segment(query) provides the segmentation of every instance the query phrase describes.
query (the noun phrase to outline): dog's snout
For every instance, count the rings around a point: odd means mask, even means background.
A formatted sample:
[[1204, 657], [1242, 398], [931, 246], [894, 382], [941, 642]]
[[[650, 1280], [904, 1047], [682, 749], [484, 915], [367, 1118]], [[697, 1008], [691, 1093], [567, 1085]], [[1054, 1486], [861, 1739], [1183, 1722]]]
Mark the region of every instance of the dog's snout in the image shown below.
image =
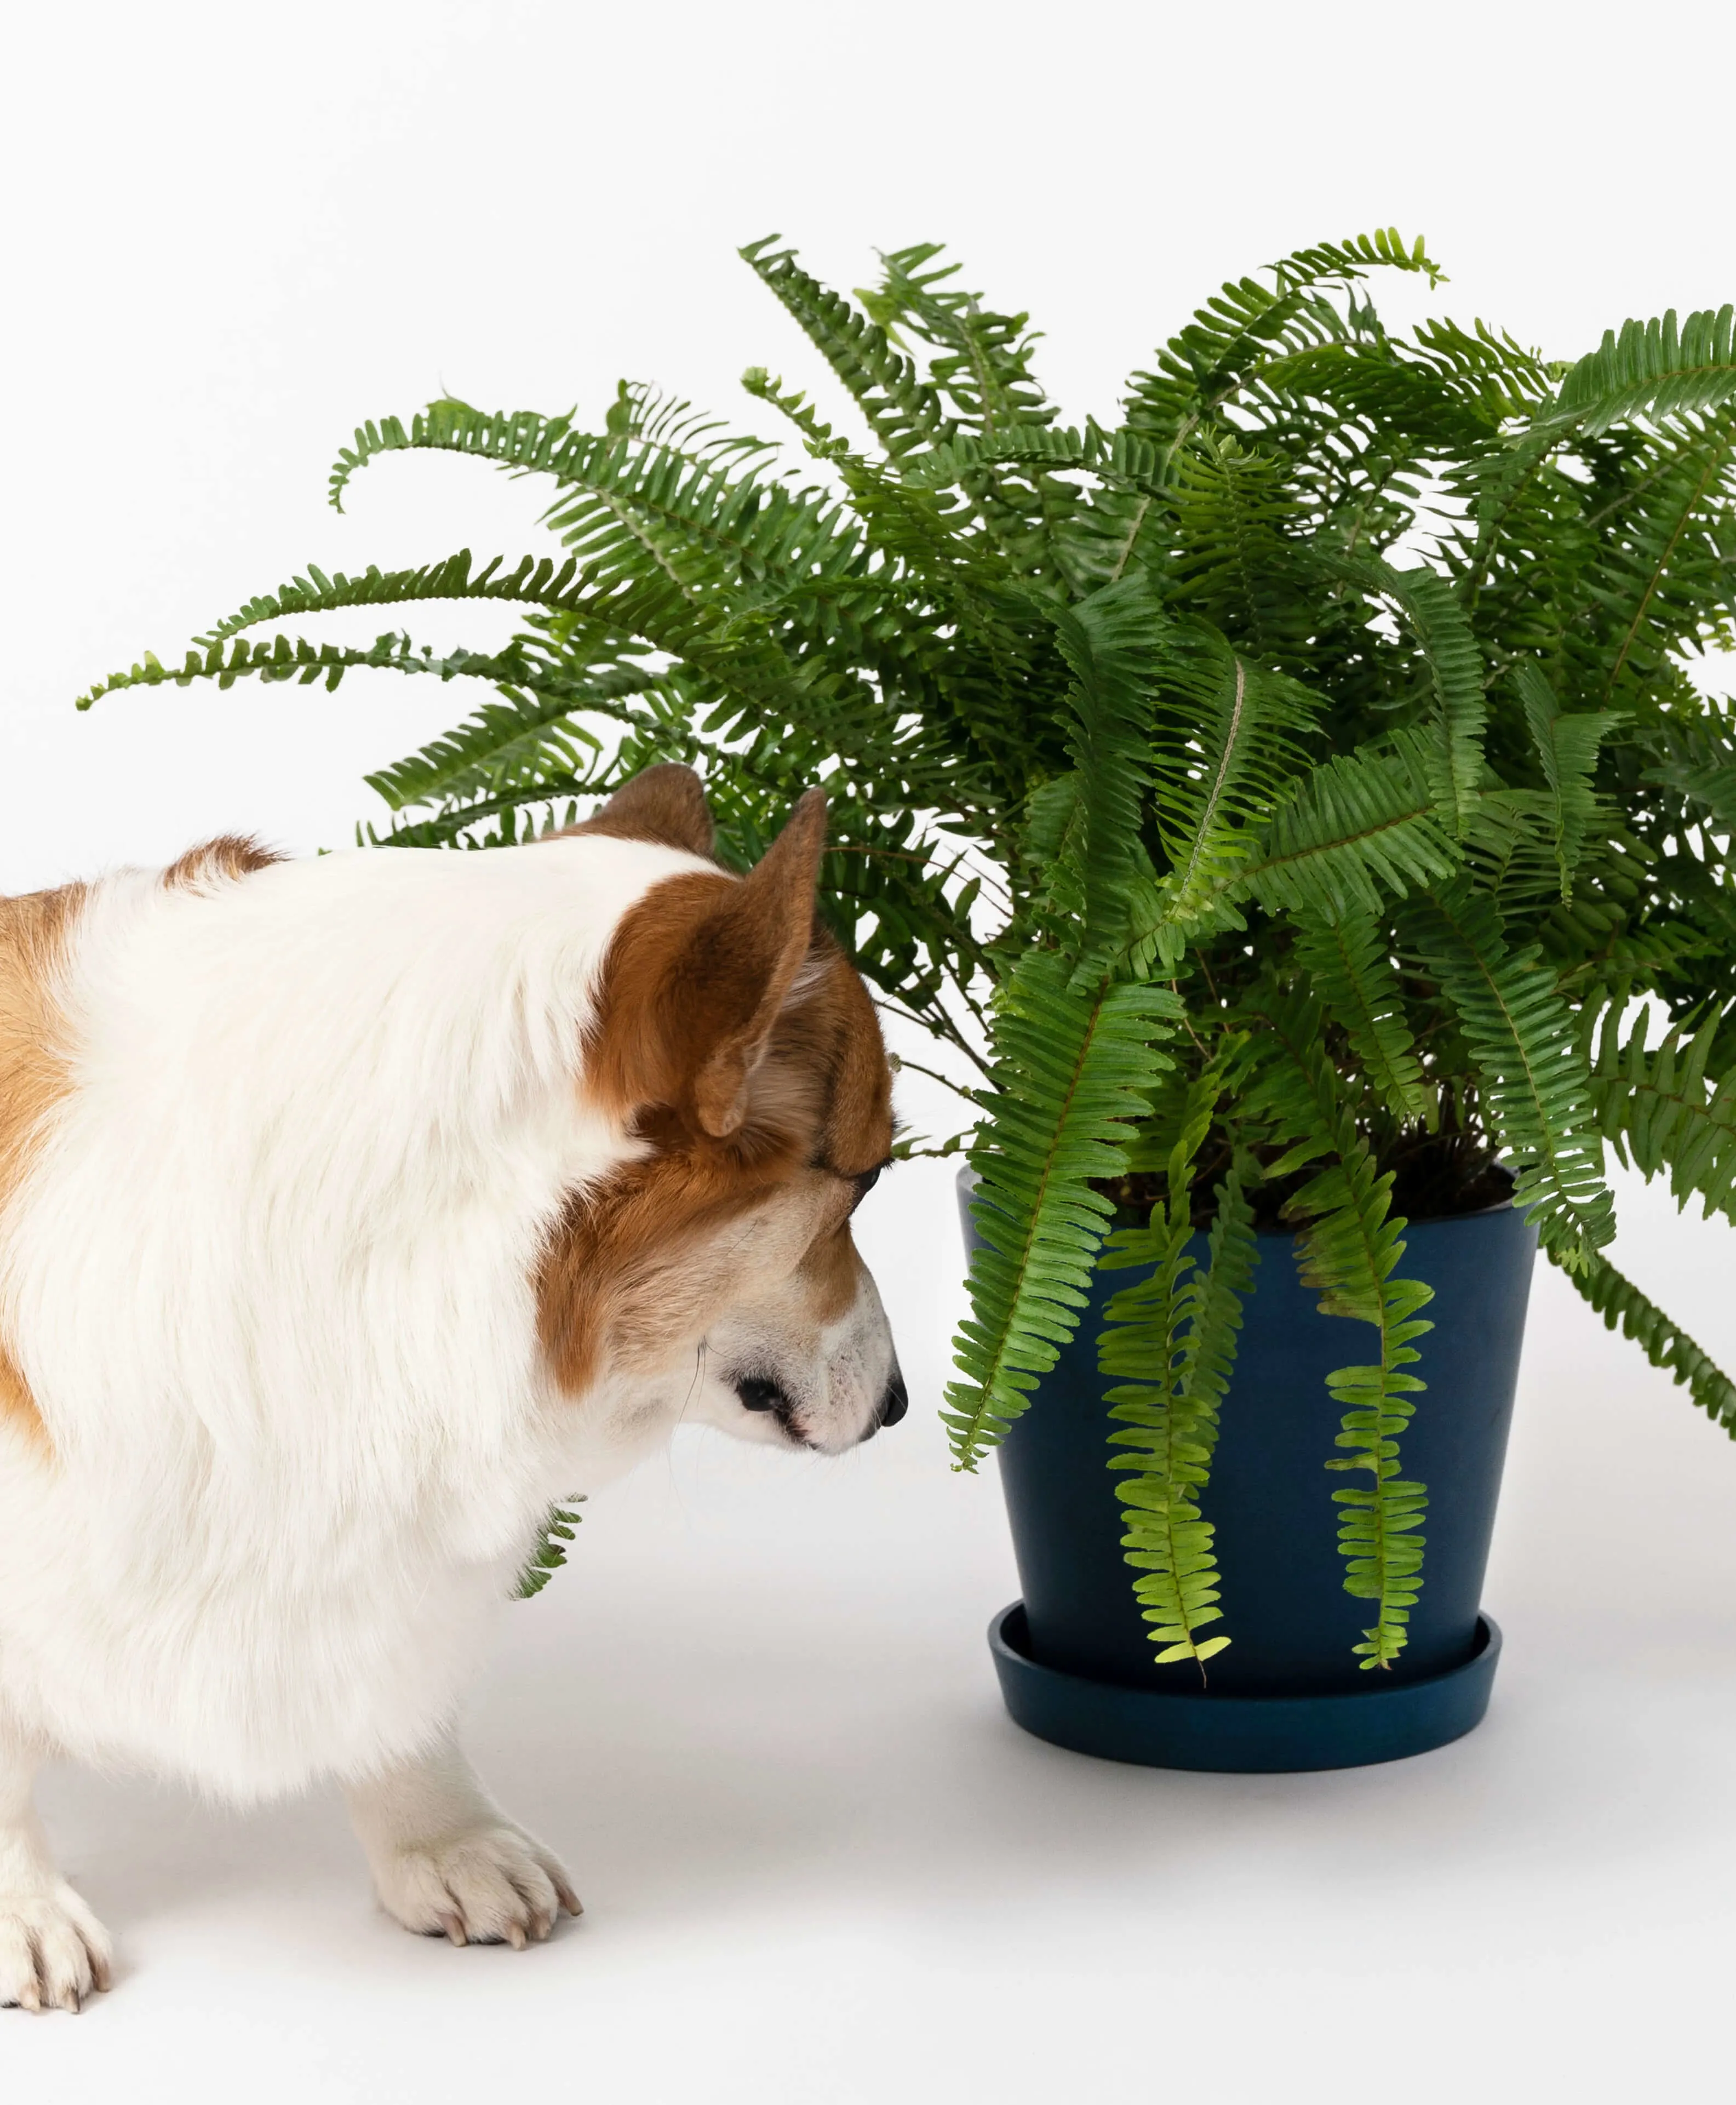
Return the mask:
[[747, 1377], [739, 1379], [734, 1385], [739, 1401], [745, 1410], [753, 1412], [774, 1412], [788, 1408], [788, 1401], [775, 1381], [762, 1377]]
[[895, 1425], [906, 1415], [908, 1406], [908, 1389], [901, 1374], [895, 1367], [891, 1374], [882, 1401], [878, 1419], [880, 1427]]

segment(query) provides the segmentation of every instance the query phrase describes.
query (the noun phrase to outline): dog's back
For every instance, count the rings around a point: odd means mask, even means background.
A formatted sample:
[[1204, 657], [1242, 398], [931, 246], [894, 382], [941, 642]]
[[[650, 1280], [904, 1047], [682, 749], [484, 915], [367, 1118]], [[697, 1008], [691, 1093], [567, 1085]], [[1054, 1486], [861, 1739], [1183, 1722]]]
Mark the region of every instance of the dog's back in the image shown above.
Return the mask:
[[0, 1221], [0, 1374], [7, 1419], [0, 1472], [0, 1697], [76, 1754], [147, 1759], [244, 1795], [401, 1752], [452, 1700], [489, 1600], [499, 1598], [560, 1474], [572, 1426], [553, 1420], [538, 1367], [533, 1280], [538, 1251], [568, 1193], [606, 1173], [630, 1149], [574, 1088], [591, 989], [620, 914], [655, 881], [694, 864], [667, 847], [596, 838], [475, 856], [406, 851], [241, 866], [221, 856], [7, 904], [0, 930], [11, 992], [0, 1084], [7, 1198]]

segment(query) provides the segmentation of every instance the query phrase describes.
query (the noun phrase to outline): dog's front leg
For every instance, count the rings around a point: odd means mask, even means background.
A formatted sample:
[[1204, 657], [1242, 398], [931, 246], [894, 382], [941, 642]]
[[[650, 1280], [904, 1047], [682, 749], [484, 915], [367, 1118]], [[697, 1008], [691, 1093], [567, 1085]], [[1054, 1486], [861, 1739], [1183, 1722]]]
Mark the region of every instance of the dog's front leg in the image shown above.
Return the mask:
[[448, 1736], [426, 1756], [346, 1786], [346, 1800], [383, 1906], [405, 1928], [424, 1935], [445, 1934], [455, 1944], [505, 1942], [518, 1948], [547, 1936], [562, 1906], [576, 1916], [582, 1910], [565, 1870], [556, 1857], [499, 1812], [453, 1740]]
[[108, 1935], [78, 1895], [58, 1876], [32, 1801], [32, 1788], [40, 1752], [0, 1723], [0, 2004], [34, 2010], [56, 2007], [76, 2012], [91, 1991], [109, 1987], [111, 1950]]

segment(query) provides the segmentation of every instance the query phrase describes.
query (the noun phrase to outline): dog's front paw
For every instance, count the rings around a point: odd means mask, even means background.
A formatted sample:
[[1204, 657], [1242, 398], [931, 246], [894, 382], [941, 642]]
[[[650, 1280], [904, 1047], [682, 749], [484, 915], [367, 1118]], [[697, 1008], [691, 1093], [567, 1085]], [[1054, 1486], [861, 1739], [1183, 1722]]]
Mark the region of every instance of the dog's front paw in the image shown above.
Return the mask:
[[106, 1932], [74, 1891], [61, 1881], [38, 1893], [0, 1894], [0, 2004], [34, 2011], [58, 2008], [76, 2013], [93, 1991], [108, 1989], [110, 1982], [111, 1944]]
[[445, 1935], [455, 1945], [504, 1942], [519, 1949], [548, 1936], [562, 1907], [575, 1917], [582, 1911], [565, 1872], [556, 1858], [521, 1830], [506, 1824], [489, 1824], [434, 1842], [399, 1848], [373, 1862], [376, 1885], [384, 1907], [404, 1927], [420, 1934]]

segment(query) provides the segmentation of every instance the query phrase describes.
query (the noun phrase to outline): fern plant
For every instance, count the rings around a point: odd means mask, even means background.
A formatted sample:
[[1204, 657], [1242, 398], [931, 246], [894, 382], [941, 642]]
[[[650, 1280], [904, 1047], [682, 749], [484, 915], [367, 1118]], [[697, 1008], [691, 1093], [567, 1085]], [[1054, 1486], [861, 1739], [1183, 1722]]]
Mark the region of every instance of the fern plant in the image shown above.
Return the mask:
[[[176, 665], [148, 656], [84, 698], [173, 681], [339, 682], [354, 668], [484, 682], [490, 694], [453, 732], [370, 780], [392, 814], [377, 843], [489, 847], [562, 822], [650, 761], [687, 760], [704, 772], [725, 860], [748, 865], [801, 789], [823, 781], [832, 804], [823, 911], [881, 999], [976, 1067], [971, 1150], [985, 1227], [944, 1412], [958, 1467], [971, 1469], [1007, 1429], [1076, 1329], [1097, 1265], [1140, 1265], [1105, 1328], [1106, 1494], [1122, 1504], [1134, 1586], [1163, 1660], [1195, 1665], [1222, 1645], [1209, 1474], [1256, 1227], [1290, 1227], [1305, 1279], [1346, 1327], [1337, 1491], [1348, 1590], [1369, 1604], [1362, 1664], [1390, 1666], [1421, 1584], [1426, 1487], [1403, 1474], [1405, 1426], [1427, 1398], [1426, 1289], [1404, 1276], [1406, 1221], [1513, 1196], [1582, 1295], [1734, 1432], [1736, 1388], [1601, 1254], [1615, 1232], [1604, 1146], [1716, 1211], [1736, 1213], [1736, 731], [1693, 677], [1697, 659], [1736, 641], [1736, 356], [1731, 310], [1624, 326], [1574, 363], [1555, 363], [1481, 324], [1388, 330], [1369, 289], [1383, 273], [1440, 281], [1424, 246], [1388, 231], [1306, 248], [1225, 286], [1130, 380], [1116, 421], [1068, 425], [1042, 391], [1026, 316], [988, 307], [930, 244], [897, 251], [854, 302], [822, 286], [774, 239], [741, 252], [841, 383], [841, 421], [760, 368], [746, 391], [787, 427], [794, 454], [625, 382], [597, 427], [449, 400], [361, 427], [332, 472], [332, 503], [386, 454], [444, 450], [545, 480], [565, 561], [446, 559], [411, 571], [307, 572], [214, 625]], [[435, 654], [399, 625], [429, 600], [507, 601], [524, 619], [505, 649]], [[364, 650], [284, 630], [352, 606], [390, 609], [393, 626]]]

